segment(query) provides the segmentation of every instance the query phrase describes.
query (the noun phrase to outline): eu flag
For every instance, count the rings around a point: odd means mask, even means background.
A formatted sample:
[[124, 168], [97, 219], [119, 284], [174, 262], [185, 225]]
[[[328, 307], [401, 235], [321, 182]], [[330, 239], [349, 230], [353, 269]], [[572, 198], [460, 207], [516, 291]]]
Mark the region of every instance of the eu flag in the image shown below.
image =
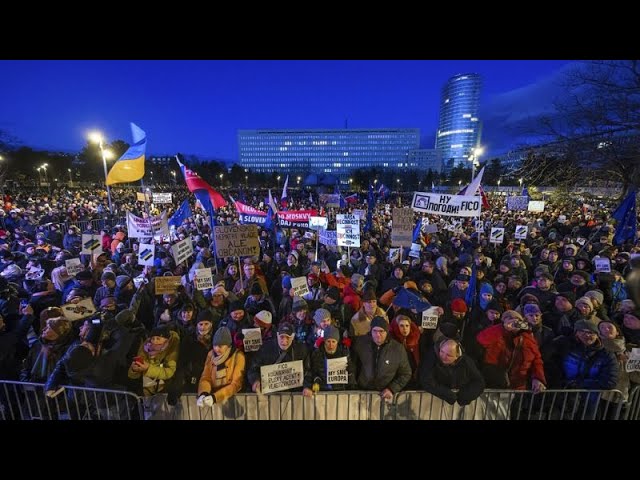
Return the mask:
[[635, 240], [637, 227], [636, 222], [636, 190], [633, 189], [614, 212], [611, 216], [617, 221], [615, 229], [615, 235], [612, 242], [616, 245], [621, 244], [628, 240]]
[[185, 199], [177, 210], [172, 217], [168, 221], [169, 226], [173, 225], [176, 228], [180, 227], [184, 221], [188, 218], [192, 217], [192, 211], [191, 211], [188, 199]]

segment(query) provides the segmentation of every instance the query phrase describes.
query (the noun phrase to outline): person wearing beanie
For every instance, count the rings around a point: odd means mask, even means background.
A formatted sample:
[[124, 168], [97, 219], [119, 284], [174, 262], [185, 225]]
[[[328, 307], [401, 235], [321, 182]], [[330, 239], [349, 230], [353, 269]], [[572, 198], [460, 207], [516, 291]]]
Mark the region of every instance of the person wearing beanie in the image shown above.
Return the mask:
[[[551, 349], [551, 345], [555, 337], [553, 330], [550, 327], [543, 325], [543, 316], [540, 307], [536, 304], [526, 304], [523, 309], [523, 316], [525, 320], [529, 325], [535, 339], [538, 344], [543, 359], [547, 358], [547, 354]], [[545, 363], [545, 372], [548, 372], [547, 366]], [[545, 377], [549, 376], [545, 373]]]
[[232, 338], [243, 329], [252, 328], [253, 322], [244, 307], [243, 301], [235, 301], [230, 304], [228, 311], [228, 315], [223, 318], [218, 324], [218, 326], [214, 321], [214, 328], [217, 326], [216, 330], [224, 326], [228, 328], [231, 332]]
[[588, 320], [597, 325], [599, 319], [595, 321], [595, 316], [594, 307], [589, 297], [584, 296], [577, 299], [575, 303], [575, 307], [581, 315], [582, 319]]
[[95, 294], [93, 298], [94, 305], [99, 306], [104, 298], [109, 297], [115, 297], [116, 283], [116, 277], [114, 273], [108, 272], [104, 272], [101, 277], [102, 286], [97, 289]]
[[[306, 377], [307, 383], [304, 384], [305, 390], [316, 391], [342, 391], [356, 388], [355, 363], [351, 357], [350, 351], [347, 346], [340, 342], [340, 332], [334, 325], [329, 325], [323, 330], [323, 334], [318, 339], [317, 346], [311, 354], [311, 375]], [[326, 368], [328, 359], [340, 358], [346, 356], [346, 369], [328, 377]]]
[[[435, 343], [433, 348], [425, 349], [422, 358], [422, 363], [425, 367], [420, 369], [420, 384], [421, 388], [451, 405], [457, 402], [461, 406], [467, 405], [475, 400], [483, 393], [485, 386], [485, 381], [472, 358], [464, 352], [460, 342], [455, 339], [444, 337]], [[431, 407], [432, 412], [439, 412], [442, 416], [447, 410], [436, 404]], [[442, 417], [432, 416], [433, 419], [451, 419]]]
[[552, 274], [547, 271], [543, 271], [536, 275], [536, 280], [535, 285], [528, 286], [522, 289], [518, 295], [518, 299], [521, 300], [524, 295], [532, 295], [536, 297], [542, 311], [545, 312], [551, 310], [555, 297], [556, 293], [553, 287], [554, 283], [554, 278]]
[[137, 354], [130, 366], [128, 372], [129, 379], [137, 381], [136, 392], [145, 396], [151, 396], [165, 391], [167, 383], [174, 377], [177, 367], [180, 339], [177, 333], [165, 327], [158, 326], [152, 329], [147, 339], [140, 347]]
[[487, 328], [478, 333], [476, 337], [477, 342], [484, 350], [481, 369], [488, 388], [506, 388], [516, 390], [527, 390], [530, 384], [532, 390], [537, 393], [545, 390], [547, 383], [541, 354], [537, 342], [530, 330], [529, 325], [517, 311], [509, 310], [502, 315], [502, 323]]
[[244, 305], [245, 310], [249, 316], [253, 316], [260, 311], [265, 310], [269, 310], [274, 316], [276, 312], [276, 309], [270, 297], [263, 294], [260, 286], [256, 281], [251, 288], [251, 294], [247, 298]]
[[[303, 362], [303, 385], [310, 385], [314, 382], [311, 373], [310, 356], [309, 349], [306, 344], [296, 341], [296, 327], [287, 321], [282, 321], [278, 324], [276, 337], [266, 342], [261, 346], [249, 368], [247, 376], [248, 382], [253, 392], [258, 393], [262, 393], [261, 375], [260, 370], [262, 366], [271, 365], [278, 363], [290, 362], [299, 360]], [[310, 396], [313, 392], [305, 386], [302, 393], [306, 396]], [[293, 391], [300, 391], [301, 389], [292, 387]]]
[[57, 364], [73, 341], [72, 328], [72, 322], [61, 316], [59, 317], [49, 317], [45, 322], [39, 338], [31, 347], [23, 363], [23, 367], [20, 374], [20, 381], [24, 382], [45, 383]]
[[245, 354], [233, 346], [231, 331], [226, 327], [220, 327], [216, 332], [213, 338], [213, 349], [209, 352], [205, 361], [204, 368], [198, 386], [198, 396], [197, 403], [198, 407], [204, 408], [223, 403], [243, 389], [246, 364]]
[[[389, 336], [389, 325], [386, 317], [376, 315], [370, 322], [370, 334], [358, 337], [354, 347], [360, 366], [357, 379], [358, 387], [363, 390], [374, 390], [379, 392], [382, 399], [387, 402], [393, 400], [393, 395], [401, 391], [410, 382], [412, 375], [411, 366], [405, 349], [401, 344]], [[384, 364], [384, 368], [379, 367]]]
[[295, 329], [296, 343], [303, 343], [311, 350], [315, 341], [315, 323], [312, 316], [311, 316], [307, 302], [303, 298], [295, 296], [297, 297], [293, 297], [292, 310], [291, 314], [284, 318], [284, 321], [293, 325]]
[[462, 298], [454, 298], [450, 304], [450, 309], [453, 317], [460, 319], [464, 318], [468, 310], [466, 303]]
[[[550, 384], [552, 388], [567, 389], [609, 390], [615, 387], [619, 376], [619, 369], [617, 360], [614, 354], [606, 350], [598, 336], [599, 331], [596, 325], [588, 321], [580, 320], [575, 323], [573, 335], [557, 338], [553, 343], [554, 351], [549, 363], [557, 367], [553, 371]], [[588, 398], [587, 403], [580, 408], [580, 418], [595, 418], [598, 396], [593, 396], [597, 398]], [[584, 367], [589, 364], [589, 368]]]
[[132, 283], [132, 279], [130, 276], [124, 275], [118, 275], [115, 280], [117, 288], [121, 290], [125, 288], [128, 284]]
[[604, 302], [604, 293], [600, 290], [591, 290], [586, 292], [584, 296], [590, 299], [594, 309], [594, 313], [596, 317], [603, 321], [609, 321], [610, 319], [607, 313], [606, 305], [605, 307]]

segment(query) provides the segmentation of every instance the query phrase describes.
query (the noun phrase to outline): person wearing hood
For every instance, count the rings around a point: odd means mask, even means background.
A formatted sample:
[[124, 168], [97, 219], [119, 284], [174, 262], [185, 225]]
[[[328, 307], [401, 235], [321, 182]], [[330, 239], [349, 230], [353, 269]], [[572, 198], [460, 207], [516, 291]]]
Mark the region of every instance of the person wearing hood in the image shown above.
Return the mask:
[[391, 323], [389, 332], [392, 338], [401, 344], [405, 348], [412, 372], [412, 378], [408, 385], [411, 388], [416, 385], [418, 372], [420, 361], [420, 353], [419, 349], [420, 337], [421, 332], [417, 324], [411, 320], [408, 316], [400, 314], [395, 317]]
[[465, 354], [460, 343], [454, 339], [444, 337], [433, 346], [435, 347], [424, 352], [419, 375], [421, 388], [450, 404], [457, 403], [462, 406], [467, 405], [475, 400], [483, 393], [485, 386], [485, 381], [473, 360]]
[[52, 372], [58, 361], [64, 354], [73, 341], [72, 334], [72, 326], [70, 321], [63, 317], [47, 318], [39, 338], [32, 346], [24, 362], [20, 377], [20, 381], [25, 382], [44, 383]]
[[[607, 401], [617, 403], [621, 400], [626, 403], [629, 398], [630, 383], [640, 383], [640, 372], [626, 372], [626, 366], [628, 358], [628, 351], [625, 340], [620, 328], [614, 323], [610, 321], [603, 321], [598, 324], [598, 334], [605, 350], [614, 354], [618, 363], [618, 368], [619, 374], [618, 381], [614, 389], [618, 390], [622, 393], [622, 397], [616, 394], [610, 393], [603, 394], [603, 399]], [[615, 412], [615, 408], [610, 407], [611, 414]]]

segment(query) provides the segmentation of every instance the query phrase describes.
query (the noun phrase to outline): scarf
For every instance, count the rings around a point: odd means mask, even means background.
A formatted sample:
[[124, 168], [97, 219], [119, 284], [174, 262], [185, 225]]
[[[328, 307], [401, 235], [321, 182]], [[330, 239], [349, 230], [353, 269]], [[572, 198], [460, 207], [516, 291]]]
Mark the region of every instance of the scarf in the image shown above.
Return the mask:
[[168, 340], [161, 345], [153, 344], [149, 341], [145, 343], [144, 347], [144, 351], [147, 353], [150, 358], [157, 356], [161, 353], [168, 348], [170, 341]]
[[217, 366], [224, 364], [230, 355], [232, 351], [230, 347], [224, 354], [217, 356], [213, 355], [212, 358], [212, 363]]

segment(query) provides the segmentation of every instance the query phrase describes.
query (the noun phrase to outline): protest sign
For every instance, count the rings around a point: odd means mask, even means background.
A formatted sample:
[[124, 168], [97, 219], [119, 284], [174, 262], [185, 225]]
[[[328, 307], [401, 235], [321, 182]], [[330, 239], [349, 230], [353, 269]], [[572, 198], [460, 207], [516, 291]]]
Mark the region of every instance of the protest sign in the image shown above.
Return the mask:
[[293, 388], [297, 388], [303, 386], [303, 362], [299, 360], [295, 361], [282, 363], [272, 365], [268, 365], [260, 367], [261, 379], [261, 390], [263, 394], [287, 390]]

